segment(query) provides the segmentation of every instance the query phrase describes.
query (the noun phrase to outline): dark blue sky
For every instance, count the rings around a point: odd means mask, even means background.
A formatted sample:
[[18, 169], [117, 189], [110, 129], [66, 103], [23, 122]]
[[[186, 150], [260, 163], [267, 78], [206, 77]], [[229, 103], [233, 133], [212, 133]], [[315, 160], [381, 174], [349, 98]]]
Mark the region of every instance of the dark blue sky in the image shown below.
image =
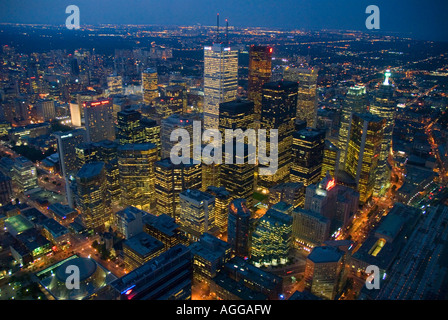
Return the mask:
[[405, 33], [419, 39], [448, 41], [448, 0], [0, 0], [0, 22], [39, 23], [64, 24], [66, 19], [65, 8], [72, 3], [80, 8], [81, 24], [119, 23], [128, 24], [157, 24], [190, 25], [197, 24], [214, 25], [218, 11], [223, 19], [228, 18], [230, 24], [238, 26], [257, 26], [314, 29], [347, 29], [368, 31], [365, 27], [366, 14], [365, 10], [368, 5], [378, 5], [381, 13], [381, 31]]

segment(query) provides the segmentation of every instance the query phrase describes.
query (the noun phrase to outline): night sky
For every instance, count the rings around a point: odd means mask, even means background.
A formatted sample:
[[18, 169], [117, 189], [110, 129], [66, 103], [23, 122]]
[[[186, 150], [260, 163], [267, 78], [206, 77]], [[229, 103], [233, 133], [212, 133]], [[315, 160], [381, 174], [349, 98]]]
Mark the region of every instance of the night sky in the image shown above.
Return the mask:
[[368, 16], [365, 12], [367, 5], [377, 5], [381, 11], [381, 32], [411, 36], [417, 39], [448, 41], [448, 0], [30, 0], [29, 0], [0, 0], [0, 22], [35, 23], [65, 24], [65, 20], [68, 15], [65, 11], [66, 6], [73, 4], [80, 8], [81, 24], [100, 24], [104, 23], [125, 24], [195, 25], [193, 24], [214, 25], [216, 20], [216, 13], [220, 13], [221, 19], [228, 18], [231, 25], [240, 26], [255, 26], [289, 28], [318, 29], [345, 29], [371, 32], [365, 28], [365, 21]]

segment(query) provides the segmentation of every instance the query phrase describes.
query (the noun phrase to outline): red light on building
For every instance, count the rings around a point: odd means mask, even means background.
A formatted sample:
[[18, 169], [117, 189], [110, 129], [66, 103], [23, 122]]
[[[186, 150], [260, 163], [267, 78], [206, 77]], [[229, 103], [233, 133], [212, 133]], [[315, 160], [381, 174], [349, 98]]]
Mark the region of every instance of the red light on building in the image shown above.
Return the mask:
[[327, 191], [331, 190], [335, 185], [335, 179], [331, 179], [333, 180], [328, 181], [326, 188]]
[[269, 52], [272, 53], [273, 51], [273, 49], [271, 48], [269, 48]]

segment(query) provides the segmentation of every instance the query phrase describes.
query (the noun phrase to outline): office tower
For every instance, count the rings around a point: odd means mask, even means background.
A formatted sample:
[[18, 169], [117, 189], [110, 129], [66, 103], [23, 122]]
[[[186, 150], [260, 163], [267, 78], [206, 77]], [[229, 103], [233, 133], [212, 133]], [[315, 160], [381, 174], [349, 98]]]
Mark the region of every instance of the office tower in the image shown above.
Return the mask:
[[351, 188], [341, 185], [337, 184], [335, 187], [337, 195], [336, 202], [336, 210], [335, 215], [333, 221], [334, 226], [333, 229], [341, 228], [342, 229], [348, 226], [352, 220], [354, 216], [358, 211], [359, 193]]
[[306, 186], [317, 182], [320, 176], [322, 168], [323, 157], [325, 141], [325, 132], [317, 129], [309, 128], [293, 132], [292, 159], [291, 175], [290, 178], [292, 182], [301, 182]]
[[307, 250], [320, 245], [329, 238], [330, 235], [331, 221], [318, 213], [298, 207], [294, 209], [292, 215], [293, 219], [292, 236], [296, 244]]
[[254, 128], [254, 103], [247, 100], [243, 100], [238, 99], [226, 102], [220, 104], [219, 109], [219, 129], [223, 137], [224, 138], [226, 129], [233, 130], [240, 129], [244, 131], [250, 128]]
[[223, 233], [227, 231], [229, 205], [231, 200], [231, 194], [223, 187], [208, 186], [205, 191], [215, 197], [215, 224], [219, 229], [220, 232]]
[[385, 79], [375, 94], [373, 102], [370, 108], [371, 113], [385, 119], [386, 120], [383, 137], [381, 145], [381, 151], [379, 157], [378, 167], [377, 171], [378, 181], [375, 185], [375, 195], [384, 194], [389, 185], [390, 171], [387, 165], [388, 157], [391, 151], [392, 136], [394, 125], [394, 120], [396, 104], [394, 97], [394, 88], [393, 84], [389, 83], [389, 77], [392, 75], [388, 69], [385, 74]]
[[306, 189], [305, 202], [304, 209], [317, 213], [331, 220], [332, 220], [335, 214], [336, 206], [336, 200], [337, 194], [335, 186], [337, 181], [328, 174], [318, 183], [314, 184], [310, 184]]
[[197, 189], [201, 187], [201, 177], [202, 173], [201, 164], [192, 164], [191, 160], [189, 164], [182, 164], [174, 165], [168, 157], [155, 163], [155, 185], [156, 211], [158, 215], [165, 214], [177, 219], [180, 215], [179, 194], [183, 191], [189, 189]]
[[0, 171], [0, 202], [1, 206], [3, 206], [11, 202], [12, 196], [13, 195], [12, 188], [12, 179], [8, 176], [4, 174]]
[[137, 208], [132, 206], [125, 207], [126, 208], [115, 213], [115, 224], [117, 231], [124, 239], [128, 239], [142, 232], [143, 230], [143, 216], [147, 214], [146, 212]]
[[281, 265], [286, 264], [289, 260], [290, 251], [292, 247], [292, 231], [293, 217], [273, 209], [269, 209], [259, 220], [252, 235], [251, 254], [251, 259], [255, 266]]
[[[232, 199], [241, 198], [245, 199], [250, 207], [253, 201], [254, 182], [255, 172], [256, 169], [254, 164], [249, 164], [249, 154], [248, 156], [249, 149], [247, 144], [243, 145], [244, 155], [243, 157], [237, 154], [237, 145], [233, 144], [232, 148], [233, 156], [231, 163], [222, 163], [220, 166], [220, 184], [230, 192]], [[223, 151], [224, 158], [228, 152]], [[236, 162], [241, 160], [242, 164]]]
[[143, 116], [140, 120], [140, 125], [144, 128], [145, 136], [145, 142], [154, 144], [157, 146], [159, 155], [160, 157], [161, 145], [161, 141], [160, 132], [161, 128], [160, 126], [155, 120], [144, 117]]
[[318, 68], [286, 68], [284, 71], [283, 79], [289, 81], [298, 82], [297, 112], [296, 116], [298, 120], [305, 120], [307, 127], [311, 127], [315, 128], [317, 119], [317, 84]]
[[53, 133], [57, 140], [57, 147], [60, 161], [60, 165], [63, 177], [69, 177], [75, 173], [80, 167], [78, 163], [76, 155], [77, 155], [76, 148], [82, 144], [86, 139], [86, 131], [83, 129], [77, 129], [67, 132], [57, 132]]
[[340, 168], [344, 169], [345, 165], [347, 146], [348, 141], [349, 137], [349, 129], [351, 120], [351, 116], [353, 112], [359, 113], [363, 113], [367, 112], [367, 100], [366, 87], [361, 85], [357, 85], [349, 88], [344, 101], [342, 105], [342, 110], [341, 115], [338, 142], [338, 146], [340, 150]]
[[193, 279], [202, 282], [209, 284], [212, 279], [223, 269], [225, 263], [229, 261], [231, 257], [231, 248], [228, 243], [215, 237], [208, 233], [204, 233], [197, 242], [195, 242], [189, 246], [192, 254], [193, 264]]
[[284, 202], [295, 207], [299, 206], [303, 207], [305, 199], [305, 187], [303, 183], [297, 182], [291, 182], [287, 183], [279, 184], [269, 189], [269, 204], [273, 205], [279, 202]]
[[163, 243], [144, 232], [141, 232], [136, 235], [128, 239], [123, 242], [123, 260], [127, 271], [131, 271], [141, 266], [149, 261], [154, 258], [160, 255], [163, 251], [164, 247]]
[[145, 129], [140, 123], [141, 118], [141, 114], [139, 111], [131, 109], [126, 109], [117, 113], [117, 127], [116, 138], [121, 145], [127, 144], [128, 143], [133, 144], [140, 143], [144, 143], [146, 138], [145, 133]]
[[107, 77], [107, 83], [109, 94], [110, 95], [119, 95], [123, 94], [123, 81], [122, 76], [116, 74], [112, 74]]
[[173, 114], [167, 118], [162, 120], [160, 129], [161, 149], [161, 159], [170, 158], [170, 153], [172, 149], [179, 141], [171, 141], [170, 136], [173, 131], [177, 129], [184, 129], [188, 131], [190, 139], [190, 156], [182, 155], [188, 158], [193, 158], [193, 117], [189, 115], [185, 115]]
[[74, 100], [69, 103], [70, 109], [71, 123], [73, 126], [80, 127], [82, 126], [81, 117], [81, 109], [79, 104]]
[[89, 101], [84, 103], [85, 122], [87, 133], [87, 142], [97, 142], [103, 140], [115, 140], [115, 135], [113, 115], [113, 106], [112, 99], [107, 99], [103, 98], [95, 101]]
[[228, 208], [228, 229], [227, 241], [231, 246], [232, 250], [236, 256], [243, 257], [249, 257], [250, 251], [250, 237], [251, 213], [247, 206], [247, 203], [245, 199], [233, 199]]
[[156, 145], [148, 143], [142, 144], [126, 144], [118, 147], [118, 157], [119, 181], [121, 189], [121, 203], [126, 206], [134, 206], [140, 209], [149, 210], [154, 202], [155, 193], [154, 188], [155, 175], [154, 177], [154, 164], [157, 160], [157, 149]]
[[321, 171], [320, 178], [326, 177], [327, 172], [332, 176], [336, 177], [338, 175], [340, 163], [340, 155], [341, 153], [339, 148], [334, 144], [328, 140], [325, 140], [324, 145], [323, 156], [322, 167]]
[[326, 246], [321, 247], [315, 247], [308, 256], [306, 261], [305, 276], [304, 275], [306, 289], [316, 296], [331, 300], [335, 299], [341, 289], [342, 281], [341, 281], [344, 271], [343, 259], [344, 253], [336, 247]]
[[83, 142], [75, 146], [75, 151], [76, 159], [75, 163], [78, 171], [84, 164], [91, 162], [100, 160], [99, 159], [98, 152], [98, 147], [94, 145], [94, 143]]
[[179, 194], [179, 199], [181, 211], [179, 217], [179, 224], [181, 225], [181, 229], [187, 234], [190, 239], [197, 241], [204, 232], [212, 232], [215, 227], [215, 198], [214, 196], [196, 189], [187, 189]]
[[[278, 130], [278, 145], [273, 147], [273, 152], [278, 154], [278, 167], [275, 173], [269, 175], [259, 176], [258, 183], [267, 188], [271, 187], [276, 184], [283, 182], [288, 182], [291, 163], [291, 158], [292, 134], [294, 130], [294, 123], [296, 114], [297, 102], [297, 83], [288, 81], [280, 81], [276, 82], [270, 82], [263, 85], [262, 90], [262, 106], [260, 122], [260, 129], [267, 129], [266, 138], [266, 150], [262, 150], [261, 154], [267, 154], [271, 147], [270, 130], [274, 129]], [[260, 164], [259, 168], [264, 166]]]
[[14, 159], [14, 162], [12, 168], [12, 179], [19, 192], [25, 192], [34, 189], [38, 187], [37, 170], [35, 165], [28, 159], [22, 156]]
[[222, 272], [227, 278], [231, 280], [231, 287], [234, 287], [239, 284], [243, 285], [242, 289], [247, 288], [251, 290], [250, 296], [255, 297], [251, 299], [272, 300], [277, 300], [281, 298], [283, 283], [283, 278], [279, 276], [261, 269], [255, 266], [251, 263], [240, 257], [234, 257], [225, 264]]
[[230, 101], [235, 99], [237, 95], [238, 77], [238, 50], [233, 49], [227, 45], [222, 43], [214, 43], [213, 46], [204, 46], [204, 104], [203, 108], [204, 118], [204, 129], [217, 129], [219, 125], [219, 107], [220, 103]]
[[82, 221], [87, 228], [97, 229], [101, 230], [105, 228], [106, 223], [110, 223], [110, 209], [107, 205], [107, 187], [105, 167], [104, 162], [92, 162], [86, 164], [80, 169], [76, 175], [76, 204], [81, 216]]
[[165, 214], [158, 215], [154, 215], [148, 212], [143, 218], [144, 226], [144, 232], [145, 232], [163, 243], [166, 251], [175, 246], [181, 244], [188, 245], [189, 241], [182, 230], [180, 229], [180, 225], [176, 223], [175, 219]]
[[176, 80], [172, 79], [174, 80], [170, 80], [169, 85], [174, 87], [178, 89], [179, 95], [180, 93], [179, 98], [181, 99], [182, 107], [182, 114], [189, 113], [190, 111], [188, 107], [188, 91], [189, 87], [187, 81], [185, 80]]
[[347, 152], [346, 156], [345, 169], [356, 181], [357, 189], [360, 195], [360, 204], [363, 204], [370, 199], [373, 194], [377, 176], [376, 175], [383, 136], [386, 120], [374, 115], [367, 113], [361, 114], [356, 113], [352, 114]]
[[147, 105], [148, 105], [152, 104], [153, 100], [158, 97], [159, 97], [158, 88], [158, 75], [156, 70], [152, 68], [148, 68], [142, 72], [142, 83], [143, 103]]
[[110, 284], [112, 297], [119, 300], [191, 300], [191, 288], [193, 273], [191, 259], [191, 252], [189, 248], [179, 244], [146, 263], [122, 277], [114, 281]]
[[56, 118], [55, 101], [53, 100], [43, 99], [37, 101], [37, 112], [38, 118], [42, 121], [50, 121]]
[[[225, 162], [225, 155], [227, 150], [225, 150], [226, 136], [226, 130], [232, 130], [232, 132], [228, 131], [228, 135], [232, 134], [236, 130], [241, 129], [244, 136], [246, 129], [254, 129], [254, 118], [253, 114], [254, 110], [254, 104], [250, 101], [237, 99], [220, 104], [219, 111], [219, 130], [222, 136], [223, 156], [223, 162]], [[219, 186], [223, 184], [226, 188], [230, 182], [228, 177], [223, 177], [224, 183], [219, 180], [224, 175], [229, 174], [225, 172], [220, 173], [221, 168], [219, 164], [213, 163], [209, 164], [203, 163], [203, 185], [205, 188], [211, 185]], [[244, 165], [234, 166], [226, 163], [222, 170], [230, 170], [244, 171], [244, 166], [251, 170], [253, 166], [252, 164], [248, 164], [249, 155], [245, 155], [244, 161]], [[252, 150], [246, 145], [250, 143], [255, 148], [256, 144], [256, 135], [251, 136], [246, 133], [244, 140], [246, 153]], [[232, 149], [235, 156], [237, 138], [233, 138], [233, 142]], [[229, 187], [228, 190], [235, 190], [235, 188]], [[252, 152], [257, 152], [254, 148]], [[234, 157], [234, 164], [236, 160]], [[240, 135], [238, 135], [239, 140]]]
[[262, 87], [265, 83], [269, 82], [272, 74], [271, 68], [272, 60], [272, 54], [273, 50], [272, 47], [266, 46], [257, 46], [251, 45], [249, 51], [249, 63], [248, 86], [248, 90], [247, 95], [249, 100], [251, 100], [254, 104], [254, 117], [256, 121], [260, 120], [261, 111], [262, 93]]

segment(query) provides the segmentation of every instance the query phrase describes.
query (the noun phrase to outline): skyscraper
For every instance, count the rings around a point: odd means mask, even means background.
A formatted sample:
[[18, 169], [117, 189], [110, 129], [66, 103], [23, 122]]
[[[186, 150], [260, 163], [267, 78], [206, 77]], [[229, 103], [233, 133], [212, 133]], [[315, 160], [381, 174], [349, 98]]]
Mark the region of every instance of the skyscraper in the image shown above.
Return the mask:
[[306, 186], [317, 182], [321, 174], [325, 139], [325, 132], [317, 129], [307, 128], [306, 129], [294, 132], [293, 135], [293, 140], [292, 151], [293, 157], [290, 178], [292, 182], [301, 182]]
[[152, 103], [155, 98], [159, 97], [158, 88], [158, 75], [156, 70], [152, 68], [148, 68], [142, 72], [142, 86], [143, 100], [144, 104], [149, 105]]
[[343, 261], [344, 253], [336, 247], [326, 246], [319, 247], [315, 247], [307, 257], [305, 271], [305, 277], [304, 275], [306, 289], [316, 296], [331, 300], [333, 300], [341, 289], [341, 281], [344, 270], [344, 266]]
[[184, 129], [188, 131], [190, 139], [190, 154], [187, 158], [193, 158], [193, 118], [191, 115], [187, 115], [173, 114], [167, 118], [162, 120], [160, 129], [161, 147], [161, 157], [162, 159], [170, 157], [170, 153], [174, 145], [178, 144], [178, 141], [171, 141], [170, 136], [173, 131], [177, 129]]
[[140, 123], [141, 118], [141, 114], [138, 110], [126, 109], [117, 113], [117, 130], [116, 137], [119, 143], [123, 145], [129, 143], [145, 143], [145, 129]]
[[53, 133], [57, 140], [57, 147], [60, 161], [61, 169], [63, 177], [68, 177], [73, 174], [79, 169], [76, 156], [76, 148], [85, 141], [86, 137], [86, 131], [83, 129], [77, 129], [67, 132], [57, 132]]
[[222, 233], [227, 230], [228, 216], [229, 205], [231, 200], [231, 194], [223, 187], [207, 186], [206, 192], [214, 196], [215, 198], [215, 225], [220, 229], [218, 230]]
[[123, 145], [118, 148], [118, 159], [119, 179], [121, 190], [121, 200], [123, 205], [128, 206], [134, 206], [140, 209], [149, 210], [154, 202], [155, 188], [154, 163], [158, 160], [157, 151], [157, 146], [149, 143], [142, 144], [127, 144]]
[[238, 50], [234, 50], [226, 44], [220, 43], [214, 43], [213, 46], [204, 46], [204, 104], [203, 108], [204, 116], [204, 129], [217, 129], [219, 125], [219, 107], [220, 103], [230, 101], [235, 99], [237, 95], [238, 75]]
[[396, 104], [394, 97], [394, 85], [389, 82], [391, 74], [388, 69], [385, 74], [385, 79], [375, 94], [373, 102], [370, 108], [371, 113], [385, 119], [386, 120], [383, 137], [381, 144], [381, 150], [379, 158], [377, 173], [378, 181], [375, 185], [375, 195], [384, 194], [387, 187], [389, 185], [390, 171], [387, 165], [388, 158], [391, 148], [393, 128], [394, 128], [394, 119]]
[[232, 250], [236, 256], [243, 257], [248, 257], [250, 252], [250, 225], [251, 213], [247, 206], [246, 200], [241, 198], [232, 200], [228, 208], [228, 234], [227, 241], [231, 246]]
[[289, 260], [290, 251], [292, 247], [292, 230], [293, 218], [286, 214], [270, 208], [259, 220], [255, 229], [252, 235], [251, 252], [251, 259], [256, 266], [269, 265], [281, 265], [286, 264]]
[[251, 45], [249, 52], [249, 63], [248, 86], [248, 93], [247, 91], [248, 99], [254, 103], [254, 117], [256, 121], [260, 120], [261, 111], [262, 93], [262, 88], [263, 84], [269, 82], [272, 74], [271, 68], [272, 60], [272, 54], [273, 50], [272, 47], [266, 46], [257, 46]]
[[107, 77], [107, 83], [108, 87], [109, 95], [119, 95], [123, 94], [123, 81], [122, 76], [116, 74], [112, 74]]
[[180, 213], [179, 194], [183, 191], [189, 189], [199, 189], [201, 186], [201, 174], [202, 176], [201, 164], [192, 164], [191, 160], [189, 165], [181, 163], [177, 165], [173, 164], [169, 158], [165, 158], [155, 163], [155, 185], [156, 207], [156, 211], [158, 215], [162, 214], [166, 214], [174, 218], [178, 218]]
[[339, 148], [334, 144], [328, 140], [325, 140], [323, 155], [323, 159], [321, 172], [320, 177], [322, 178], [326, 176], [327, 172], [332, 176], [337, 176], [338, 174], [340, 163], [340, 159], [341, 153]]
[[110, 209], [107, 205], [107, 186], [105, 168], [104, 162], [92, 162], [84, 165], [76, 174], [76, 199], [77, 207], [80, 213], [83, 222], [87, 228], [97, 229], [99, 230], [103, 229], [104, 231], [105, 224], [110, 222]]
[[113, 117], [113, 106], [112, 99], [107, 99], [103, 98], [95, 101], [84, 102], [84, 107], [85, 121], [87, 133], [87, 142], [95, 142], [103, 140], [114, 140], [115, 138], [114, 122]]
[[386, 120], [374, 115], [367, 113], [360, 114], [355, 112], [351, 118], [351, 124], [349, 130], [349, 138], [345, 164], [345, 170], [355, 179], [357, 186], [357, 190], [360, 195], [360, 203], [364, 204], [373, 194], [376, 181], [376, 175], [383, 137], [384, 128], [386, 124]]
[[[282, 81], [265, 83], [262, 88], [262, 106], [260, 124], [260, 129], [265, 129], [269, 132], [265, 133], [267, 138], [266, 145], [266, 149], [270, 150], [271, 147], [270, 130], [274, 129], [278, 130], [278, 145], [273, 147], [273, 152], [277, 152], [278, 156], [278, 167], [275, 173], [271, 175], [259, 176], [258, 183], [267, 188], [271, 187], [275, 184], [288, 181], [291, 164], [291, 148], [293, 141], [292, 134], [294, 130], [294, 123], [296, 115], [297, 101], [297, 91], [298, 86], [296, 82]], [[268, 154], [265, 149], [262, 154]]]
[[212, 231], [215, 227], [215, 197], [209, 193], [203, 192], [197, 189], [188, 189], [179, 193], [180, 207], [181, 209], [179, 217], [179, 224], [181, 225], [181, 229], [193, 240], [198, 240], [204, 233]]
[[305, 120], [308, 127], [315, 127], [317, 119], [317, 84], [318, 68], [286, 68], [284, 71], [283, 79], [289, 81], [298, 82], [297, 112], [296, 116], [298, 120]]
[[349, 88], [343, 104], [342, 105], [341, 119], [340, 122], [338, 146], [340, 150], [340, 168], [344, 170], [346, 156], [347, 146], [348, 141], [349, 137], [349, 130], [351, 118], [352, 113], [356, 112], [359, 113], [363, 113], [367, 112], [367, 99], [366, 90], [365, 86], [360, 85], [356, 85]]

